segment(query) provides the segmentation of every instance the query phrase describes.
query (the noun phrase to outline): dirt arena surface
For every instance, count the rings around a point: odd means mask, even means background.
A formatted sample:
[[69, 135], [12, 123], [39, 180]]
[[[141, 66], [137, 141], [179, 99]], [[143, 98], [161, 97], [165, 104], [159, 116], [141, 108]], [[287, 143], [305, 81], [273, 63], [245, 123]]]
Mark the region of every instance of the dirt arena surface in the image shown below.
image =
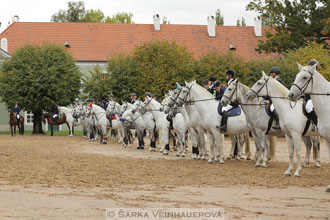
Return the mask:
[[[330, 165], [325, 146], [321, 143], [321, 168], [316, 168], [313, 161], [308, 167], [303, 169], [300, 178], [282, 176], [288, 165], [288, 158], [286, 142], [281, 138], [277, 140], [276, 159], [266, 168], [255, 168], [252, 161], [226, 160], [224, 165], [216, 164], [209, 164], [205, 161], [191, 160], [189, 152], [186, 158], [175, 158], [175, 152], [171, 152], [169, 156], [164, 156], [157, 152], [136, 150], [134, 145], [130, 148], [124, 148], [119, 144], [112, 142], [107, 145], [100, 145], [77, 136], [72, 138], [64, 136], [53, 137], [47, 136], [20, 136], [13, 138], [7, 135], [0, 135], [0, 219], [105, 219], [105, 208], [133, 207], [146, 208], [181, 207], [192, 208], [215, 207], [224, 207], [226, 219], [330, 219], [330, 193], [325, 193], [325, 188], [330, 182]], [[224, 154], [228, 155], [230, 141], [226, 138]], [[251, 139], [251, 148], [254, 156], [254, 144]], [[303, 145], [303, 156], [305, 150]]]

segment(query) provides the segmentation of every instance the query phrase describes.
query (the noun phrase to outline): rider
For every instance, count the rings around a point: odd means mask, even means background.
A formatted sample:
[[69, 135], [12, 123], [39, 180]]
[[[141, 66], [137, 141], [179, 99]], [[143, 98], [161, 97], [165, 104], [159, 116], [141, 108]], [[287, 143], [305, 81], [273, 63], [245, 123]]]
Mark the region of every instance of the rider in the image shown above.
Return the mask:
[[[275, 119], [275, 126], [273, 126], [273, 129], [281, 129], [280, 126], [279, 121], [279, 117], [277, 113], [270, 97], [265, 97], [265, 99], [266, 107], [269, 113], [270, 113], [270, 117], [268, 125], [270, 125], [267, 127], [270, 127], [274, 119]], [[283, 84], [283, 82], [279, 75], [280, 73], [280, 69], [277, 67], [272, 67], [269, 72], [272, 78], [276, 79], [276, 80], [282, 84]]]
[[[305, 107], [308, 119], [310, 119], [313, 123], [316, 127], [318, 123], [318, 117], [314, 109], [314, 107], [311, 98], [309, 94], [305, 94], [304, 97], [304, 102], [306, 103]], [[309, 67], [310, 66], [312, 66], [316, 64], [316, 70], [318, 70], [318, 61], [314, 59], [313, 59], [308, 62]]]
[[212, 94], [214, 94], [214, 83], [217, 81], [215, 77], [213, 77], [213, 76], [209, 78], [208, 81], [209, 86], [207, 90]]
[[161, 103], [159, 99], [159, 96], [156, 92], [153, 97], [153, 99], [160, 103]]
[[114, 94], [112, 94], [114, 93], [110, 94], [109, 99], [109, 101], [116, 101], [116, 98]]
[[16, 114], [16, 118], [19, 123], [20, 119], [20, 108], [17, 101], [16, 100], [15, 105], [13, 109], [13, 112]]
[[214, 94], [216, 98], [214, 99], [218, 100], [221, 100], [224, 93], [226, 89], [227, 88], [220, 83], [221, 82], [216, 81], [214, 84], [215, 94]]
[[[233, 102], [232, 102], [225, 107], [222, 107], [222, 111], [223, 113], [220, 126], [216, 126], [218, 130], [219, 128], [221, 132], [226, 132], [227, 129], [228, 113], [231, 109], [238, 107], [238, 105], [237, 101]], [[226, 77], [228, 81], [227, 80], [227, 85], [228, 85], [235, 80], [235, 71], [231, 69], [230, 69], [226, 71]]]
[[55, 120], [59, 118], [59, 103], [56, 103], [55, 112], [54, 110], [53, 116], [54, 121]]
[[131, 99], [130, 103], [133, 104], [136, 102], [137, 98], [137, 94], [135, 93], [131, 93], [130, 97]]
[[103, 107], [103, 109], [106, 110], [108, 106], [108, 102], [105, 100], [102, 101]]
[[209, 86], [210, 87], [209, 83], [209, 79], [205, 79], [203, 82], [203, 84], [204, 88], [208, 90]]

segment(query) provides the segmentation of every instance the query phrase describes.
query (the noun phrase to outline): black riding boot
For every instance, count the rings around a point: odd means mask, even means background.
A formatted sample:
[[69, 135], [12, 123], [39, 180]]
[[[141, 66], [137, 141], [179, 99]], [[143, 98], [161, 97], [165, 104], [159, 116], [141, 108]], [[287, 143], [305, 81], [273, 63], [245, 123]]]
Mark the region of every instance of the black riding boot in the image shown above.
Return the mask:
[[169, 130], [173, 130], [173, 120], [171, 116], [169, 115], [167, 115], [166, 118], [170, 123], [169, 127], [168, 128]]
[[275, 120], [275, 126], [271, 127], [274, 129], [281, 129], [280, 126], [279, 121], [279, 117], [275, 109], [272, 113], [271, 111], [271, 115]]
[[219, 131], [226, 132], [227, 128], [228, 114], [228, 112], [226, 111], [224, 111], [222, 117], [220, 126], [216, 126], [218, 130], [219, 129], [221, 130]]
[[314, 125], [317, 126], [318, 124], [318, 117], [314, 109], [313, 111], [312, 111], [307, 115], [309, 119], [311, 119]]

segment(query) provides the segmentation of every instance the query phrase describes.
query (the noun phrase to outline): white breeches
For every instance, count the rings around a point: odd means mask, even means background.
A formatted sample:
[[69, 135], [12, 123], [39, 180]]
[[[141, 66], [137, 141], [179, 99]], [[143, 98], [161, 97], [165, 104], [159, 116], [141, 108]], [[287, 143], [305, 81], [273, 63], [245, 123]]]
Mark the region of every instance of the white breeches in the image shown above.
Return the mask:
[[58, 118], [58, 114], [54, 114], [53, 116], [54, 120], [57, 116]]
[[306, 112], [309, 113], [313, 111], [314, 107], [311, 99], [307, 101], [306, 106]]
[[273, 104], [271, 104], [270, 109], [271, 112], [274, 112], [275, 108]]
[[16, 116], [17, 119], [20, 119], [20, 115], [18, 113]]
[[231, 110], [233, 107], [230, 105], [226, 105], [228, 106], [222, 107], [222, 112]]

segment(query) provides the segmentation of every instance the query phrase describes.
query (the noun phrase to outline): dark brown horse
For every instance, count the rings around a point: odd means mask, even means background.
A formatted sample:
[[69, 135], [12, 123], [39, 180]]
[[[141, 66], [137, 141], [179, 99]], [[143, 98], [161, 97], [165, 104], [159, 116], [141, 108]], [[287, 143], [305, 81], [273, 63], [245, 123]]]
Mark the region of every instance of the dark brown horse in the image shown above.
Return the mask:
[[20, 119], [19, 124], [15, 114], [12, 109], [8, 109], [9, 117], [9, 122], [11, 130], [11, 136], [16, 136], [16, 126], [18, 126], [19, 130], [19, 134], [23, 135], [24, 133], [24, 117], [20, 115]]
[[65, 124], [63, 123], [67, 124], [67, 125], [69, 129], [69, 133], [70, 133], [70, 129], [69, 125], [66, 120], [66, 117], [63, 113], [61, 117], [62, 118], [56, 119], [53, 118], [53, 114], [49, 113], [46, 113], [42, 115], [41, 118], [44, 124], [46, 123], [46, 118], [48, 122], [48, 123], [50, 126], [51, 132], [51, 136], [53, 136], [53, 125], [55, 124], [59, 125], [61, 124]]

